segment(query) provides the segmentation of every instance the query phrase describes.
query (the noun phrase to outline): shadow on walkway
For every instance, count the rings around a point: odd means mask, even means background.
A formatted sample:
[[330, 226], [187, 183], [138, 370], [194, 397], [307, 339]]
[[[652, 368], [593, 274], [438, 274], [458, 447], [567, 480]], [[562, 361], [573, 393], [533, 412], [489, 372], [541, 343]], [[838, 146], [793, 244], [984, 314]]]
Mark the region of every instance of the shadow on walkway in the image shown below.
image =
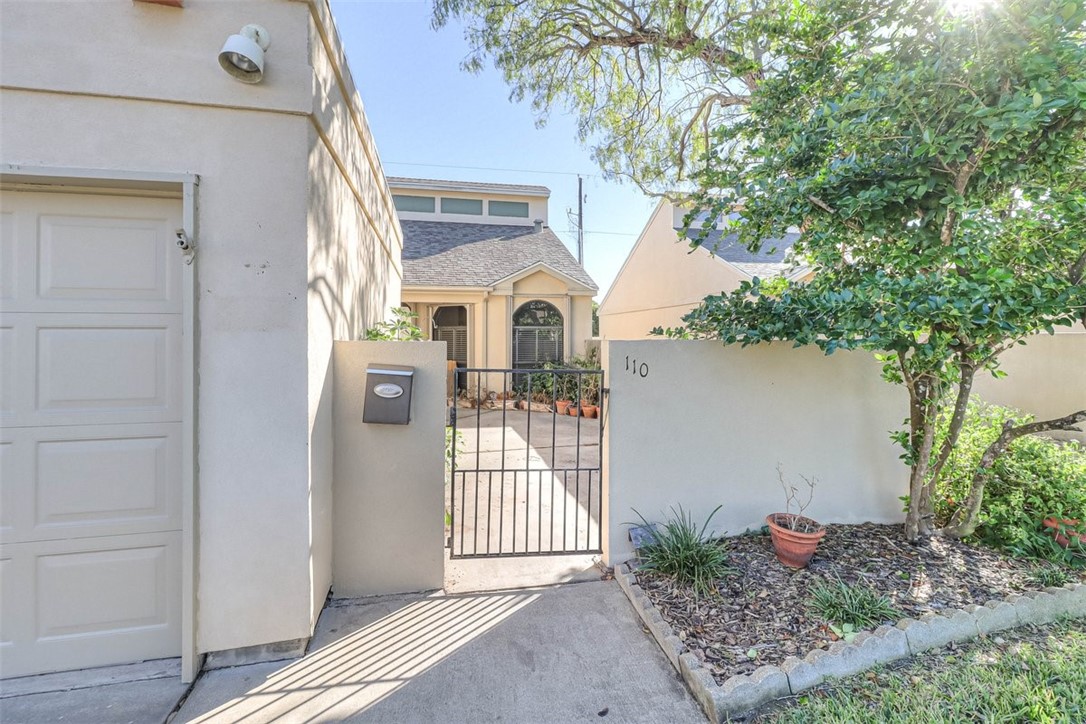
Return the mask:
[[198, 681], [175, 722], [320, 722], [343, 721], [402, 722], [556, 722], [591, 721], [703, 723], [704, 717], [665, 658], [644, 631], [614, 581], [585, 583], [551, 588], [452, 596], [438, 595], [335, 602], [323, 612], [310, 652], [303, 659], [207, 672]]

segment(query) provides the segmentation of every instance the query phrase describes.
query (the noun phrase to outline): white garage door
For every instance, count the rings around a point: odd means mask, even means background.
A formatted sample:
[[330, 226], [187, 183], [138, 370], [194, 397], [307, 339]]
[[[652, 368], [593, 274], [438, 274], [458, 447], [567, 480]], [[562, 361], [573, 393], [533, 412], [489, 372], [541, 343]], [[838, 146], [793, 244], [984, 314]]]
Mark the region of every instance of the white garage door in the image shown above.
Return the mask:
[[6, 677], [180, 655], [181, 604], [181, 256], [173, 244], [173, 230], [180, 226], [179, 200], [8, 191], [0, 196], [0, 511], [0, 675]]

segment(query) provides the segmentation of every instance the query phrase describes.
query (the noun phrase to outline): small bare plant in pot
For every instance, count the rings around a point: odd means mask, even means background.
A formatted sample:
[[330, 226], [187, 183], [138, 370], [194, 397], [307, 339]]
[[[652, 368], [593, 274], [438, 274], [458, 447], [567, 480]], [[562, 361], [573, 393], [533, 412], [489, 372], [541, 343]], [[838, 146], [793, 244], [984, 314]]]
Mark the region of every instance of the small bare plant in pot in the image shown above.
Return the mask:
[[786, 482], [782, 468], [778, 463], [777, 469], [778, 477], [786, 497], [786, 510], [782, 513], [775, 513], [766, 517], [775, 552], [781, 563], [791, 568], [803, 568], [808, 565], [820, 540], [824, 537], [826, 531], [821, 524], [804, 515], [813, 498], [817, 480], [800, 475], [808, 490], [805, 501], [801, 499], [798, 486]]

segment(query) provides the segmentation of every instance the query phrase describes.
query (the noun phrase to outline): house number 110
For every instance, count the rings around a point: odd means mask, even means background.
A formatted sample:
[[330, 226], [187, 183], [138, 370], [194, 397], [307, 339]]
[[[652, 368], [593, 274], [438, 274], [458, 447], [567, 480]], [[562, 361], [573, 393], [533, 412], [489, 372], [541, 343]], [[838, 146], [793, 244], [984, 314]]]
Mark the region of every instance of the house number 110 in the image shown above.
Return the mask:
[[643, 362], [639, 365], [636, 360], [637, 359], [631, 360], [629, 356], [626, 356], [626, 371], [634, 375], [644, 378], [648, 377], [648, 364]]

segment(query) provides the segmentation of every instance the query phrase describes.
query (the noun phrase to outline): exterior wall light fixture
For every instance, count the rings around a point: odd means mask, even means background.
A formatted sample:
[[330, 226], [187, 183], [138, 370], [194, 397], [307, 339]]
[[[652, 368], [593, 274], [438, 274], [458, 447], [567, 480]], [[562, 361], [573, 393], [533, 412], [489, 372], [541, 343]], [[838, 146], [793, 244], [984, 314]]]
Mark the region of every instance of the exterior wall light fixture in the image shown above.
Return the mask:
[[219, 62], [223, 69], [233, 77], [243, 82], [251, 84], [259, 83], [263, 78], [265, 52], [270, 44], [270, 35], [264, 27], [254, 24], [243, 26], [239, 34], [229, 36], [218, 56]]

